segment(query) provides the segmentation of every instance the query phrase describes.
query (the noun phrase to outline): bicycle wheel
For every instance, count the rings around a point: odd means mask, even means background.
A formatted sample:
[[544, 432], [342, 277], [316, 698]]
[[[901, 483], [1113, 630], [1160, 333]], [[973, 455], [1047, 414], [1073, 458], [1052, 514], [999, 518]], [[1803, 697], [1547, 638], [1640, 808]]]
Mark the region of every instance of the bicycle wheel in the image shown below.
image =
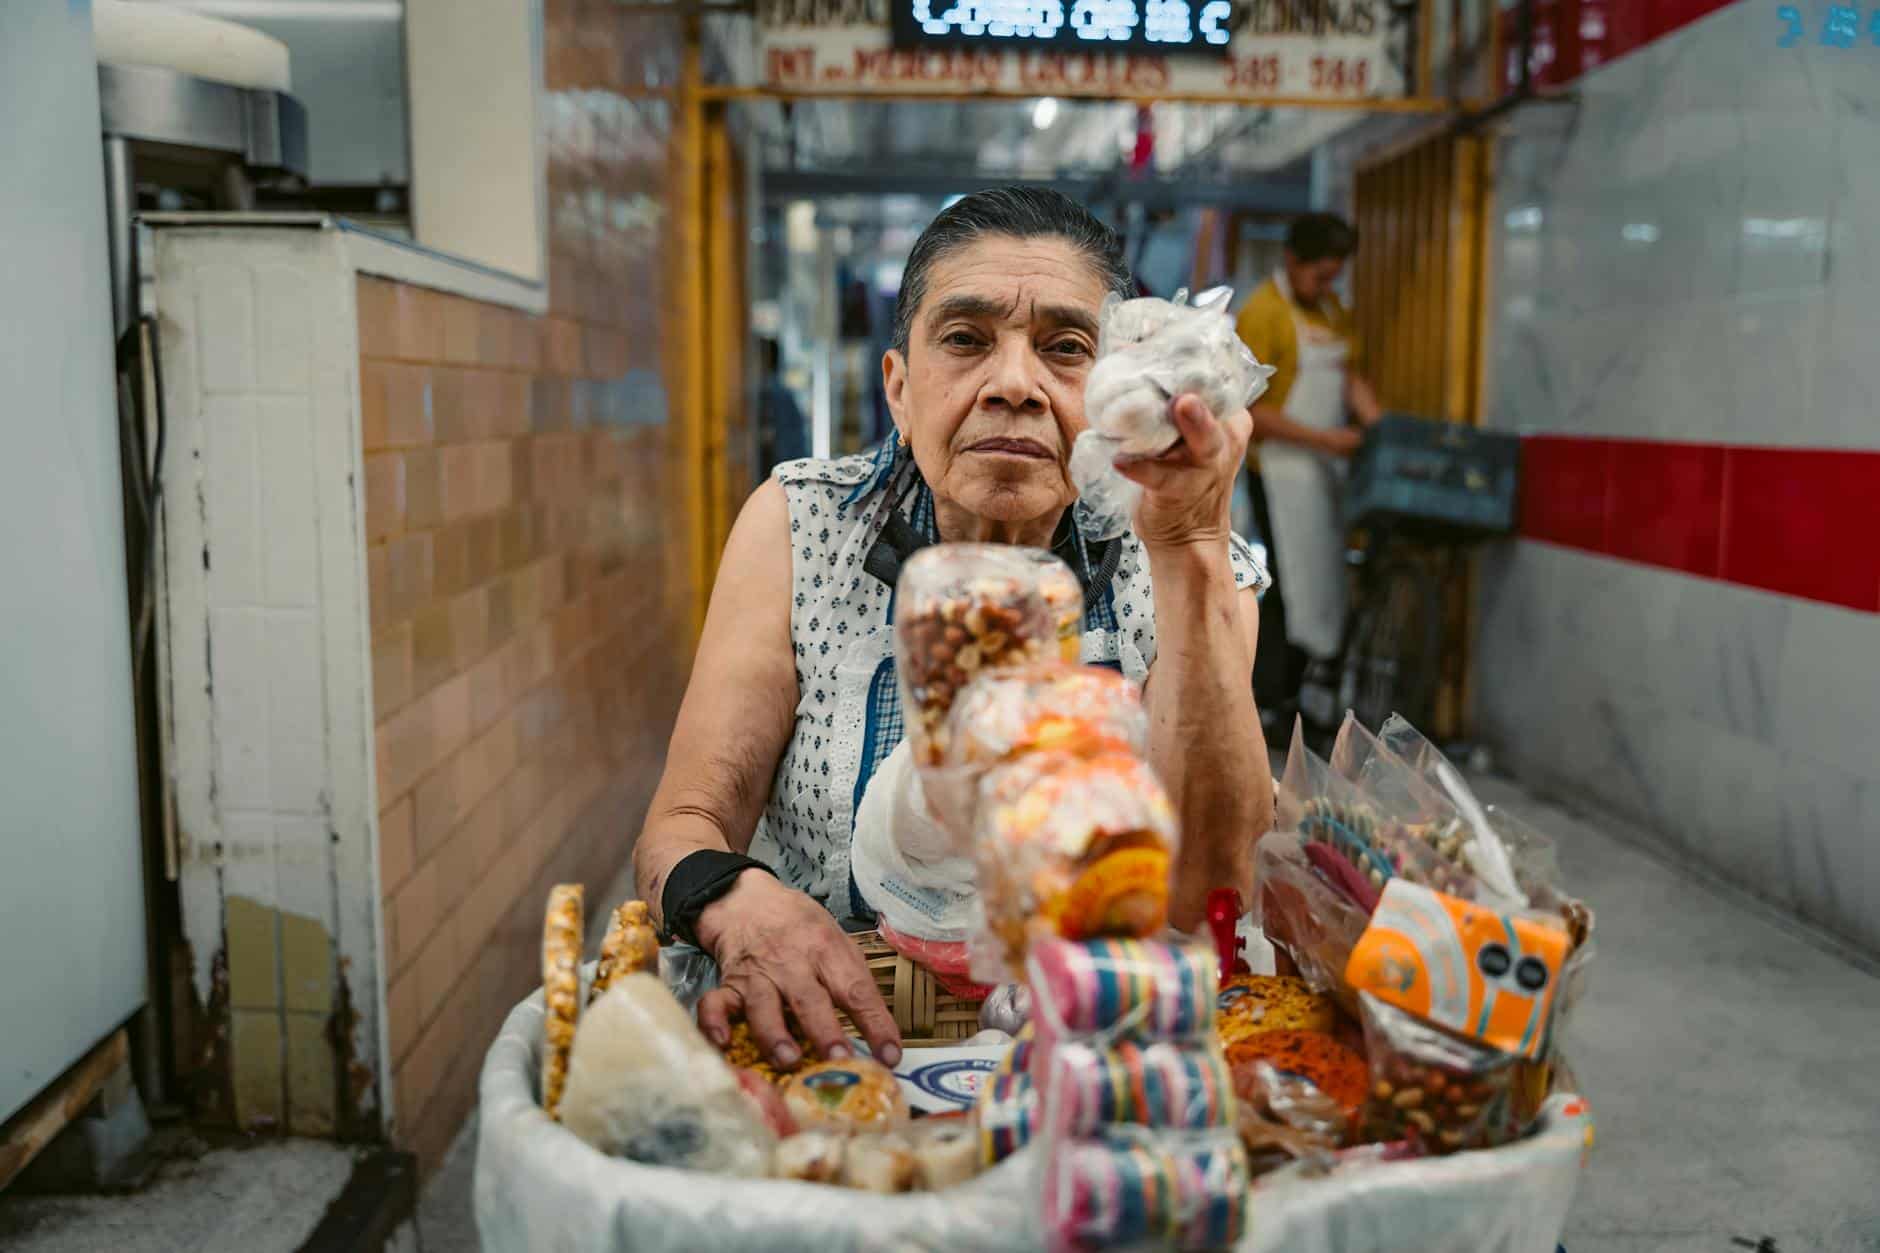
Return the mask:
[[1440, 667], [1442, 608], [1438, 583], [1428, 570], [1412, 560], [1396, 559], [1365, 581], [1362, 607], [1345, 660], [1341, 686], [1342, 701], [1373, 732], [1395, 711], [1420, 728], [1427, 728]]

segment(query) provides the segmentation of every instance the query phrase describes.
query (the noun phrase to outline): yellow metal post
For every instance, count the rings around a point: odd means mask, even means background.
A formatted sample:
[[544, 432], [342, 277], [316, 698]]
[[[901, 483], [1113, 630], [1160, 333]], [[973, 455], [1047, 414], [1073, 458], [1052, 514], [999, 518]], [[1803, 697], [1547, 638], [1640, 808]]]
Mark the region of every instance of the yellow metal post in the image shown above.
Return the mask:
[[684, 17], [676, 124], [673, 149], [675, 200], [675, 253], [671, 258], [679, 350], [677, 458], [684, 504], [683, 542], [687, 545], [687, 569], [690, 574], [690, 625], [694, 643], [701, 632], [709, 596], [712, 564], [709, 418], [711, 403], [708, 351], [707, 279], [703, 262], [708, 241], [704, 101], [701, 58], [702, 32], [698, 16]]

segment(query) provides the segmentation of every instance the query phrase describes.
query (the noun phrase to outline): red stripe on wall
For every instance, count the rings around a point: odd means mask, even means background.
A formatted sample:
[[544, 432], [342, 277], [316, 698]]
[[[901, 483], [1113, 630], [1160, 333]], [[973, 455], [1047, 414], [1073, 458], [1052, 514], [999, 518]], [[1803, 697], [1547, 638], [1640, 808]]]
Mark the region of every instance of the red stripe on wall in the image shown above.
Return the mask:
[[[1535, 0], [1532, 13], [1533, 51], [1531, 70], [1536, 87], [1563, 87], [1582, 74], [1670, 34], [1734, 2], [1747, 4], [1748, 0]], [[1500, 12], [1504, 92], [1518, 80], [1520, 14], [1518, 5]]]
[[1534, 435], [1523, 440], [1520, 533], [1525, 537], [1642, 564], [1880, 614], [1880, 451], [1794, 449]]

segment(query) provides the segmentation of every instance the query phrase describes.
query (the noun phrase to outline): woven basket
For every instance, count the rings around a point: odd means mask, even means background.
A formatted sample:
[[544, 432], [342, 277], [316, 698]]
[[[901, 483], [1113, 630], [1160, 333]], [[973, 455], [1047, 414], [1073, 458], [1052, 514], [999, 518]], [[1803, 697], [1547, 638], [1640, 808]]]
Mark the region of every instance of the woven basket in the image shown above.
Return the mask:
[[854, 936], [907, 1047], [938, 1047], [954, 1044], [979, 1032], [980, 999], [968, 999], [951, 994], [938, 984], [931, 972], [890, 948], [876, 932], [862, 932]]

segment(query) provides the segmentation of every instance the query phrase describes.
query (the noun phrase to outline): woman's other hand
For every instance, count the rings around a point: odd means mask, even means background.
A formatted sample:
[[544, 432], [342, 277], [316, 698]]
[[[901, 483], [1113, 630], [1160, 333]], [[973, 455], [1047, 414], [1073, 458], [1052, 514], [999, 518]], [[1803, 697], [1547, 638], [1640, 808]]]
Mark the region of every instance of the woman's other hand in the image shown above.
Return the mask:
[[793, 1066], [802, 1056], [786, 1022], [786, 1007], [822, 1058], [846, 1057], [851, 1050], [835, 1009], [844, 1009], [877, 1059], [891, 1066], [900, 1058], [899, 1033], [857, 945], [818, 902], [761, 871], [747, 871], [738, 878], [734, 888], [702, 911], [697, 926], [700, 941], [720, 967], [721, 986], [700, 999], [697, 1019], [708, 1038], [721, 1048], [728, 1042], [731, 1020], [741, 1015], [748, 1023], [759, 1046], [779, 1067]]
[[1234, 482], [1244, 459], [1253, 421], [1244, 408], [1216, 420], [1198, 395], [1181, 395], [1171, 403], [1170, 416], [1182, 438], [1174, 447], [1159, 456], [1118, 462], [1118, 471], [1145, 489], [1134, 520], [1137, 536], [1149, 550], [1202, 542], [1225, 543], [1231, 531], [1231, 500]]
[[1349, 426], [1340, 426], [1323, 431], [1320, 442], [1320, 450], [1330, 455], [1338, 457], [1349, 457], [1355, 454], [1363, 441], [1363, 431]]

